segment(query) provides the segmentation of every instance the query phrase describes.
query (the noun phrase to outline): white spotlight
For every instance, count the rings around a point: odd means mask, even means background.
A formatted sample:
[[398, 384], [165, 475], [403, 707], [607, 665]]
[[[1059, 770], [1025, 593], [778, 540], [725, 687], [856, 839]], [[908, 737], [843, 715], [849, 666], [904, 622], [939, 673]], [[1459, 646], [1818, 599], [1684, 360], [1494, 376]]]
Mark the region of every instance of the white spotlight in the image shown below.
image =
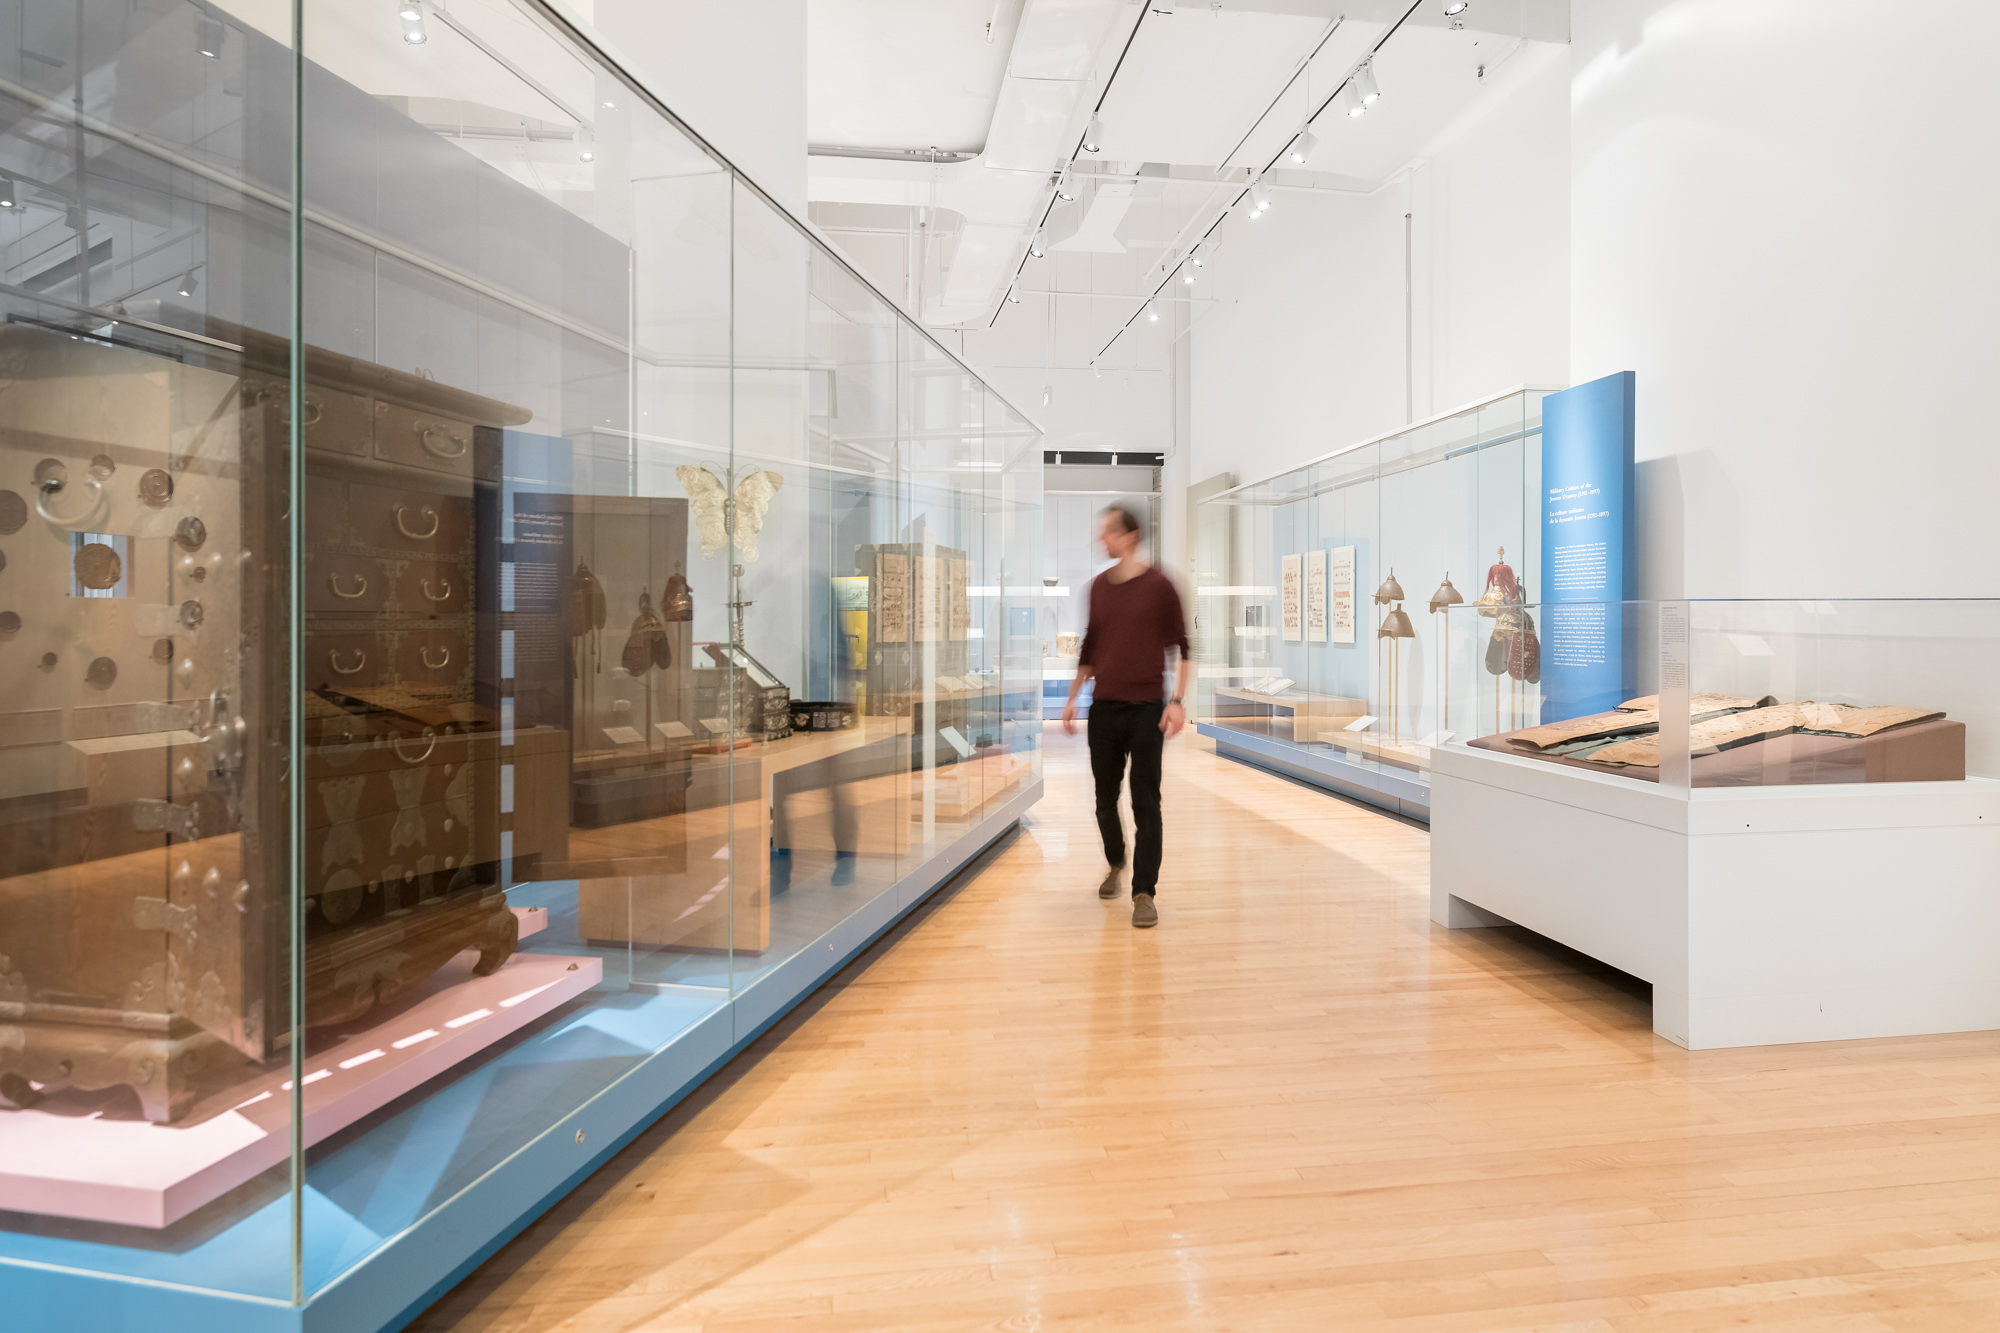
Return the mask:
[[[413, 46], [425, 44], [427, 40], [427, 32], [422, 14], [419, 10], [414, 18], [405, 16], [402, 21], [402, 39], [405, 44]], [[414, 8], [414, 6], [407, 6], [404, 8]]]
[[1072, 201], [1075, 197], [1075, 189], [1068, 180], [1067, 175], [1057, 177], [1056, 194], [1059, 199], [1065, 201]]
[[416, 0], [399, 0], [398, 11], [398, 17], [406, 22], [420, 21], [423, 17], [422, 9]]
[[212, 17], [200, 17], [196, 23], [196, 43], [198, 53], [205, 58], [218, 59], [222, 56], [225, 33], [224, 25], [219, 19]]
[[1044, 257], [1045, 251], [1044, 240], [1041, 232], [1037, 231], [1031, 240], [1029, 251], [1030, 255], [1036, 258]]
[[1372, 58], [1359, 64], [1350, 78], [1350, 86], [1358, 86], [1360, 99], [1364, 105], [1372, 105], [1381, 95], [1377, 82], [1372, 70]]
[[1469, 7], [1469, 0], [1445, 0], [1443, 11], [1447, 17], [1452, 17], [1463, 13]]
[[1289, 155], [1291, 160], [1296, 164], [1305, 164], [1316, 148], [1318, 139], [1309, 127], [1303, 127], [1292, 145]]
[[1202, 267], [1205, 262], [1204, 246], [1198, 243], [1189, 252], [1189, 262], [1196, 267]]
[[1262, 215], [1270, 206], [1271, 200], [1268, 192], [1261, 182], [1252, 183], [1249, 191], [1250, 215], [1253, 219]]
[[1192, 268], [1184, 266], [1182, 270], [1182, 280], [1184, 284], [1191, 285], [1195, 283], [1197, 279], [1196, 275]]
[[1146, 315], [1149, 322], [1158, 322], [1161, 317], [1155, 302], [1149, 300], [1146, 307]]
[[16, 190], [16, 182], [11, 178], [0, 178], [0, 208], [11, 209], [18, 207], [18, 202]]
[[587, 163], [594, 161], [594, 134], [586, 128], [580, 127], [577, 133], [580, 160]]
[[1085, 151], [1092, 153], [1098, 153], [1101, 149], [1101, 143], [1103, 131], [1103, 124], [1100, 117], [1093, 114], [1088, 124], [1082, 146]]
[[1006, 294], [1006, 300], [1010, 303], [1018, 304], [1020, 300], [1017, 287], [1011, 283]]
[[1342, 97], [1345, 112], [1350, 117], [1359, 117], [1366, 113], [1368, 106], [1355, 83], [1351, 81], [1343, 88]]
[[176, 289], [178, 296], [185, 298], [192, 297], [198, 286], [198, 282], [191, 268], [183, 276], [181, 281]]

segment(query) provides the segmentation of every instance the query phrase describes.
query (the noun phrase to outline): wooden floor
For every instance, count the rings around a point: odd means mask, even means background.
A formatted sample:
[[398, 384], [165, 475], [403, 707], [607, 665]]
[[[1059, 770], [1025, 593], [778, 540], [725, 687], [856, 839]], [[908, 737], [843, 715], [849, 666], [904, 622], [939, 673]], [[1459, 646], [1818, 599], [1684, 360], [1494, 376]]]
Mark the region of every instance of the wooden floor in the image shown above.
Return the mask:
[[[886, 939], [420, 1319], [415, 1329], [575, 1331], [1270, 1329], [1419, 1330], [2000, 1329], [2000, 1033], [1691, 1054], [1652, 1036], [1644, 987], [1509, 931], [1444, 932], [1427, 922], [1425, 832], [1218, 759], [1190, 738], [1169, 747], [1167, 859], [1157, 931], [1132, 931], [1127, 906], [1094, 897], [1101, 866], [1081, 745], [1050, 733], [1046, 800], [988, 867]], [[1512, 852], [1560, 863], [1560, 850], [1525, 844]]]

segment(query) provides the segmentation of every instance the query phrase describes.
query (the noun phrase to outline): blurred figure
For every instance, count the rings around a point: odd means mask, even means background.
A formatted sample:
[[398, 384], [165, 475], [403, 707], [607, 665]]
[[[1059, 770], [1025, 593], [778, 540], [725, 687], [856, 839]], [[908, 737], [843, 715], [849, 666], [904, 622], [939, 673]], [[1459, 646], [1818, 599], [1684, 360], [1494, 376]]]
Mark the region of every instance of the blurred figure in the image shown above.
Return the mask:
[[[1079, 665], [1062, 714], [1065, 732], [1075, 735], [1078, 695], [1086, 681], [1094, 681], [1087, 731], [1096, 798], [1096, 813], [1109, 868], [1099, 887], [1100, 898], [1115, 899], [1127, 856], [1117, 802], [1128, 759], [1136, 831], [1132, 881], [1133, 925], [1144, 929], [1158, 924], [1155, 900], [1162, 856], [1161, 763], [1164, 743], [1185, 727], [1184, 699], [1192, 673], [1180, 593], [1170, 576], [1138, 559], [1142, 525], [1129, 508], [1112, 506], [1103, 511], [1098, 541], [1115, 564], [1092, 580], [1089, 591], [1087, 630], [1079, 651]], [[1171, 695], [1165, 684], [1168, 649], [1180, 654]]]

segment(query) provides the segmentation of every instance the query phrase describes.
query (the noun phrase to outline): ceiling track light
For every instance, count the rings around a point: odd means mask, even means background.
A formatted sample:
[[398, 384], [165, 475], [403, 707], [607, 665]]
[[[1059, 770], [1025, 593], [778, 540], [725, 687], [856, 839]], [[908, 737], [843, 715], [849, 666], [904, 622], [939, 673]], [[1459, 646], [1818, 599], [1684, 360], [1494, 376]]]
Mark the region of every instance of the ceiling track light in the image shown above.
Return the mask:
[[177, 295], [184, 298], [192, 297], [199, 285], [194, 270], [190, 269], [184, 273], [181, 280], [176, 289]]
[[1263, 215], [1270, 207], [1271, 201], [1268, 191], [1261, 181], [1252, 183], [1248, 193], [1248, 199], [1250, 206], [1250, 217], [1254, 219]]
[[1444, 0], [1443, 13], [1448, 17], [1454, 17], [1464, 13], [1469, 6], [1470, 0]]
[[580, 160], [587, 163], [594, 161], [594, 134], [587, 128], [580, 126], [577, 132]]
[[406, 45], [415, 46], [425, 44], [428, 39], [423, 10], [418, 0], [399, 0], [398, 15], [402, 25], [402, 40]]
[[1094, 154], [1101, 151], [1101, 143], [1103, 132], [1103, 123], [1099, 115], [1093, 114], [1089, 120], [1082, 144], [1083, 150]]
[[1357, 90], [1360, 102], [1365, 106], [1371, 105], [1380, 98], [1381, 93], [1372, 69], [1372, 57], [1362, 61], [1355, 69], [1349, 78], [1349, 87]]
[[1042, 233], [1038, 230], [1030, 241], [1029, 254], [1033, 257], [1038, 259], [1045, 256], [1045, 247]]
[[1153, 300], [1149, 300], [1145, 308], [1146, 316], [1149, 322], [1157, 323], [1161, 316], [1156, 304]]
[[1065, 201], [1073, 201], [1075, 197], [1075, 188], [1070, 182], [1066, 174], [1057, 176], [1055, 192], [1058, 199]]
[[1006, 294], [1006, 299], [1008, 303], [1017, 304], [1020, 302], [1020, 298], [1017, 285], [1011, 283]]
[[14, 209], [19, 206], [16, 181], [10, 177], [0, 177], [0, 208]]
[[201, 56], [211, 59], [221, 59], [225, 37], [225, 26], [221, 20], [212, 16], [203, 16], [196, 19], [196, 49]]
[[1193, 285], [1197, 280], [1197, 276], [1192, 268], [1184, 265], [1182, 269], [1182, 280], [1185, 285]]
[[1318, 141], [1316, 136], [1308, 125], [1301, 128], [1291, 148], [1289, 155], [1291, 162], [1302, 165], [1306, 163], [1316, 148]]
[[1189, 262], [1196, 267], [1202, 267], [1205, 262], [1205, 252], [1202, 244], [1198, 243], [1189, 251]]

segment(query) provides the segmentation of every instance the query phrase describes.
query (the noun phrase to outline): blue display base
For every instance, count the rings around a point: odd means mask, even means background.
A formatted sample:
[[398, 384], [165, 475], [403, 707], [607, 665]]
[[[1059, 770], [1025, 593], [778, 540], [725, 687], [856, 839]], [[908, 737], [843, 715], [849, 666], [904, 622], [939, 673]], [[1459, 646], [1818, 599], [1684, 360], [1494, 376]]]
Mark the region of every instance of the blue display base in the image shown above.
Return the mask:
[[[245, 1217], [193, 1224], [165, 1235], [130, 1228], [26, 1227], [8, 1233], [0, 1269], [0, 1325], [81, 1333], [156, 1333], [162, 1329], [199, 1328], [208, 1333], [367, 1333], [401, 1328], [1003, 835], [1042, 794], [1038, 781], [968, 830], [911, 876], [882, 890], [806, 946], [740, 986], [736, 995], [680, 989], [577, 1000], [459, 1077], [417, 1092], [309, 1153], [302, 1262], [306, 1303], [291, 1303], [289, 1288], [290, 1197], [279, 1172], [243, 1188], [264, 1190], [263, 1202]], [[551, 1105], [572, 1108], [554, 1118], [542, 1113]]]
[[1333, 751], [1314, 750], [1200, 722], [1195, 725], [1197, 733], [1214, 741], [1219, 755], [1289, 777], [1427, 824], [1430, 819], [1430, 788], [1428, 783], [1406, 772], [1354, 762]]

